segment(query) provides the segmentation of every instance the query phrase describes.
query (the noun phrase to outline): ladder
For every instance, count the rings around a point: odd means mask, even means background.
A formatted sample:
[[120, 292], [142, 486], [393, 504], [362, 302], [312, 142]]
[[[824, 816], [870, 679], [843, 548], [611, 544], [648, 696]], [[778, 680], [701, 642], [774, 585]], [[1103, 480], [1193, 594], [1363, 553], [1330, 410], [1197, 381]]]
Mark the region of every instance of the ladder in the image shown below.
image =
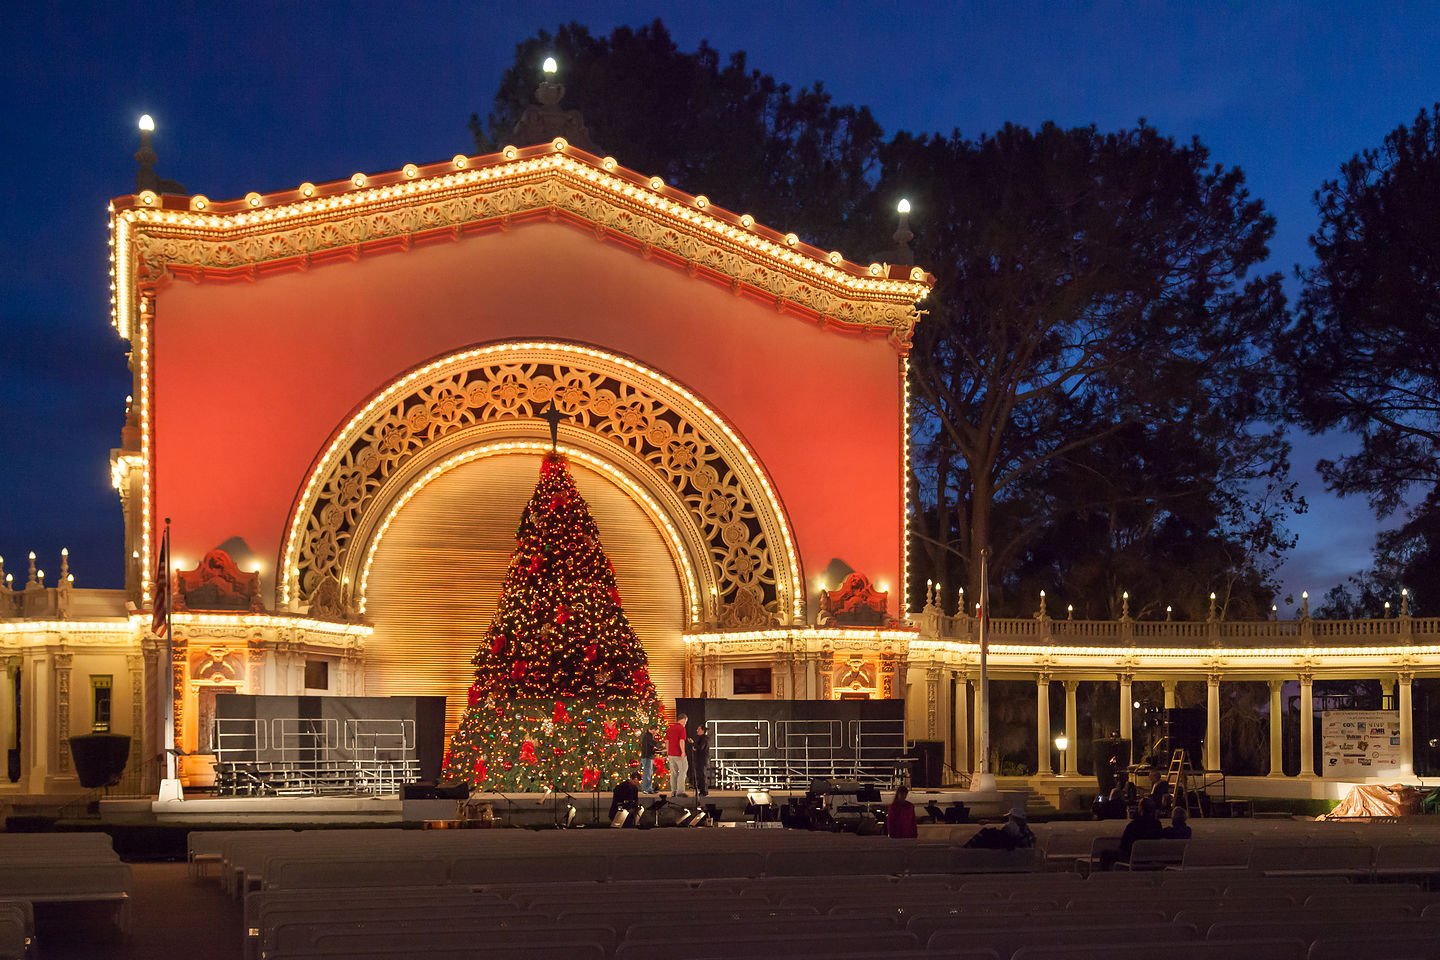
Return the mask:
[[1183, 806], [1190, 815], [1204, 816], [1203, 808], [1200, 804], [1197, 796], [1195, 802], [1191, 803], [1188, 782], [1194, 771], [1183, 748], [1177, 748], [1172, 751], [1166, 782], [1171, 791], [1172, 803]]

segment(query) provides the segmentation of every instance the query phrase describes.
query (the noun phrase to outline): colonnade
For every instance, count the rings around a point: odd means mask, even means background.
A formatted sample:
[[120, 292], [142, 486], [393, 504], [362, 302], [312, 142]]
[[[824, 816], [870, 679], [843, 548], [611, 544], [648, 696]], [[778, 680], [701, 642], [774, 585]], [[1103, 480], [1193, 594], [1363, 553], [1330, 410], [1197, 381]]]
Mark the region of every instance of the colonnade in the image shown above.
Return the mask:
[[[1078, 719], [1078, 693], [1080, 682], [1098, 682], [1096, 677], [1057, 679], [1051, 670], [1032, 673], [1035, 689], [1037, 776], [1077, 776], [1079, 732]], [[1284, 715], [1286, 711], [1282, 693], [1286, 682], [1298, 681], [1300, 728], [1300, 777], [1315, 777], [1314, 750], [1314, 672], [1299, 672], [1289, 677], [1265, 677], [1269, 692], [1269, 777], [1282, 777]], [[966, 768], [966, 755], [978, 758], [980, 750], [980, 723], [970, 723], [970, 716], [981, 717], [985, 708], [980, 680], [970, 671], [957, 671], [951, 676], [950, 731], [951, 754], [956, 768]], [[1403, 670], [1380, 678], [1394, 698], [1398, 711], [1401, 753], [1400, 775], [1414, 774], [1413, 671]], [[1198, 759], [1206, 770], [1224, 770], [1220, 747], [1221, 683], [1228, 681], [1252, 681], [1262, 679], [1250, 676], [1229, 677], [1213, 670], [1203, 676], [1206, 687], [1204, 756]], [[1134, 743], [1134, 672], [1115, 673], [1119, 689], [1118, 736]], [[1058, 730], [1051, 723], [1050, 686], [1061, 682], [1064, 692], [1063, 727]], [[1162, 685], [1164, 708], [1175, 708], [1177, 683], [1197, 677], [1155, 677]], [[1058, 771], [1051, 762], [1055, 736], [1063, 733], [1069, 747], [1061, 752]], [[998, 672], [994, 680], [1019, 680], [1014, 671]], [[917, 738], [941, 733], [933, 728], [911, 734]]]

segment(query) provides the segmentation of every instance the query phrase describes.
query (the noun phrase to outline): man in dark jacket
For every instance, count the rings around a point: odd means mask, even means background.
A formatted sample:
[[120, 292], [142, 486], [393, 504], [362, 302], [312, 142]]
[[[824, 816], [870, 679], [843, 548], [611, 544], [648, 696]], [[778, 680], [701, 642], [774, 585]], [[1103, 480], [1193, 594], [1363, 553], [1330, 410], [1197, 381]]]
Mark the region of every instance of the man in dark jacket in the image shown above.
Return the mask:
[[694, 726], [692, 735], [688, 738], [689, 768], [690, 778], [694, 785], [697, 796], [708, 796], [707, 773], [709, 742], [708, 733], [703, 722]]
[[647, 728], [642, 731], [640, 742], [641, 769], [643, 774], [641, 792], [645, 794], [652, 793], [655, 757], [657, 749], [657, 739], [653, 730]]

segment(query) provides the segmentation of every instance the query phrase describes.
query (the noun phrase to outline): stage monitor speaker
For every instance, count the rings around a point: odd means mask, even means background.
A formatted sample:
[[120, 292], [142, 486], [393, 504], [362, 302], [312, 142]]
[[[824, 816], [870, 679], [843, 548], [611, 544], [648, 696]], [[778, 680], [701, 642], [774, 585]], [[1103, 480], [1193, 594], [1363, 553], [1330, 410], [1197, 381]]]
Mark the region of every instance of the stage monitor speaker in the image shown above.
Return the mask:
[[441, 783], [434, 788], [434, 798], [442, 800], [464, 800], [469, 798], [469, 789], [467, 784], [463, 783], [445, 784]]
[[1093, 762], [1101, 798], [1107, 798], [1119, 777], [1126, 772], [1130, 764], [1131, 754], [1131, 741], [1127, 739], [1109, 738], [1093, 741]]
[[402, 800], [431, 800], [436, 799], [436, 789], [433, 783], [419, 782], [402, 784]]
[[1162, 758], [1167, 764], [1174, 750], [1183, 749], [1191, 766], [1198, 768], [1203, 765], [1203, 746], [1206, 729], [1205, 707], [1189, 707], [1187, 708], [1170, 708], [1165, 711], [1166, 734], [1168, 739], [1168, 750]]
[[913, 744], [910, 754], [913, 758], [911, 783], [912, 787], [933, 788], [940, 787], [942, 778], [942, 762], [944, 747], [943, 741], [917, 740]]

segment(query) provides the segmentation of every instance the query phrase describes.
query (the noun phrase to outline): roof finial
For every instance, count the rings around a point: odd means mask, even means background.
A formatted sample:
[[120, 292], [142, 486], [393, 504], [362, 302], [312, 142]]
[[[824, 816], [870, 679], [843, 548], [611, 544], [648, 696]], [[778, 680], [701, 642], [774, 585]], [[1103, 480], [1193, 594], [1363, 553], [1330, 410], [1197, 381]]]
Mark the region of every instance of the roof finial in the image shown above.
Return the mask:
[[555, 57], [547, 56], [542, 66], [542, 79], [535, 92], [536, 103], [526, 107], [514, 130], [515, 141], [519, 145], [526, 146], [564, 138], [569, 144], [590, 152], [596, 151], [579, 110], [563, 110], [559, 105], [565, 94], [565, 86], [552, 79], [557, 75], [559, 67]]
[[908, 266], [914, 266], [915, 262], [914, 253], [910, 245], [914, 237], [909, 224], [909, 216], [912, 208], [909, 199], [901, 197], [896, 206], [898, 221], [897, 229], [892, 237], [896, 245], [894, 249], [888, 250], [878, 255], [877, 260], [886, 263]]
[[153, 149], [152, 138], [155, 127], [154, 119], [148, 114], [140, 116], [138, 125], [141, 137], [140, 149], [134, 155], [139, 167], [136, 174], [135, 187], [137, 193], [148, 190], [158, 194], [186, 194], [185, 188], [177, 182], [160, 178], [153, 168], [158, 159]]

